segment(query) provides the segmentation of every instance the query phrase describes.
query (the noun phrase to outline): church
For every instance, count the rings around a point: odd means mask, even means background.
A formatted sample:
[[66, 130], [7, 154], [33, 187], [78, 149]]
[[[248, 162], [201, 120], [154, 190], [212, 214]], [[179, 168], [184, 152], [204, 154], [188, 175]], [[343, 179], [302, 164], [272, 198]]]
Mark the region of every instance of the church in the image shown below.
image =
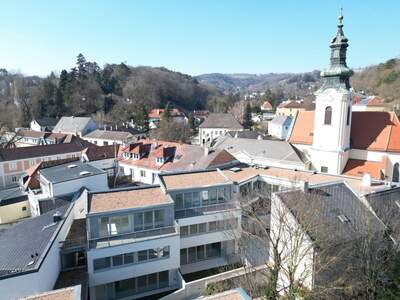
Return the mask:
[[304, 154], [311, 162], [311, 169], [322, 173], [339, 174], [362, 177], [368, 174], [374, 179], [399, 182], [400, 144], [400, 121], [394, 112], [352, 112], [352, 101], [353, 91], [350, 85], [350, 78], [354, 72], [346, 64], [346, 56], [348, 45], [348, 40], [343, 33], [343, 18], [342, 14], [339, 18], [337, 33], [330, 43], [331, 50], [330, 65], [327, 69], [321, 72], [322, 85], [319, 90], [315, 93], [316, 101], [315, 111], [301, 111], [296, 115], [288, 140], [291, 144]]

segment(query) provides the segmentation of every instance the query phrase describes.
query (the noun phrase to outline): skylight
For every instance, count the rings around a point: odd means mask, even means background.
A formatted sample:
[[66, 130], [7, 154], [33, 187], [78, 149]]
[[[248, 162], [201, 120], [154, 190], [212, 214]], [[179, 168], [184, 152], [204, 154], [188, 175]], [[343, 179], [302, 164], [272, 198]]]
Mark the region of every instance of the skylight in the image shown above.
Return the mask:
[[81, 176], [85, 176], [93, 174], [92, 173], [88, 171], [82, 171], [78, 174]]
[[349, 219], [343, 214], [339, 215], [338, 216], [339, 220], [343, 223], [349, 222]]
[[72, 165], [68, 165], [69, 170], [70, 169], [75, 168], [78, 166], [74, 164], [70, 164]]

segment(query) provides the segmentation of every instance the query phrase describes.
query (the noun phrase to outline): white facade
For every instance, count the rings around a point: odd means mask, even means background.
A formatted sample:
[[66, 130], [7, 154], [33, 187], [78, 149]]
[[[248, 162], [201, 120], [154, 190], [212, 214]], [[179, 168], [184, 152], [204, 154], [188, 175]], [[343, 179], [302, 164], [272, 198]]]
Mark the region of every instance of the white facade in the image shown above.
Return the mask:
[[243, 131], [243, 129], [222, 128], [201, 128], [200, 126], [199, 131], [200, 143], [203, 145], [209, 143], [220, 136], [222, 136], [226, 134], [227, 132], [232, 131]]
[[291, 119], [287, 119], [282, 123], [276, 123], [272, 121], [268, 123], [268, 134], [279, 139], [286, 140], [290, 131], [291, 127]]
[[312, 149], [311, 154], [311, 160], [315, 169], [319, 171], [334, 174], [341, 174], [346, 164], [349, 157], [350, 143], [351, 115], [351, 99], [352, 95], [350, 91], [344, 90], [338, 90], [330, 88], [321, 92], [317, 92], [314, 126], [314, 132]]
[[159, 180], [157, 175], [161, 173], [161, 171], [152, 169], [144, 168], [139, 166], [128, 164], [126, 164], [120, 161], [119, 165], [120, 167], [123, 171], [123, 175], [128, 176], [132, 179], [133, 182], [139, 182], [147, 184], [158, 184]]

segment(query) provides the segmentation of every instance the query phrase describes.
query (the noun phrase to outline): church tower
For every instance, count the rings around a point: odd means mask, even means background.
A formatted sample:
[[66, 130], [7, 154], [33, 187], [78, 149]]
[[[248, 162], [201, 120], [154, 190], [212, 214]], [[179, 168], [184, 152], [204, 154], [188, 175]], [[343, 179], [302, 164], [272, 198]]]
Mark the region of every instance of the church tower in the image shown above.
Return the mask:
[[350, 149], [350, 135], [352, 110], [351, 106], [352, 102], [352, 94], [350, 88], [350, 76], [354, 73], [348, 67], [346, 63], [346, 54], [348, 46], [348, 39], [344, 36], [343, 29], [343, 18], [342, 13], [339, 17], [338, 28], [336, 35], [331, 42], [330, 46], [331, 50], [330, 65], [327, 69], [321, 72], [322, 84], [321, 88], [315, 93], [316, 97], [316, 102], [314, 124], [313, 142], [311, 152], [311, 161], [314, 167], [317, 171], [335, 174], [341, 174], [348, 160]]

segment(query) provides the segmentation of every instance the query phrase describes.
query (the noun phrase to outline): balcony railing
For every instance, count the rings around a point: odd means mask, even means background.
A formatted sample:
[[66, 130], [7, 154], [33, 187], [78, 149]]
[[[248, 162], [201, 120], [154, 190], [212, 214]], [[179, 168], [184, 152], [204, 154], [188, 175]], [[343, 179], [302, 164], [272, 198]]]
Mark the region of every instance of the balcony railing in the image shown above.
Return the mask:
[[99, 238], [89, 239], [88, 243], [89, 249], [99, 248], [103, 248], [112, 246], [125, 245], [123, 244], [133, 243], [139, 240], [143, 241], [144, 240], [155, 238], [165, 235], [175, 234], [179, 234], [179, 227], [175, 221], [173, 226], [164, 227], [134, 232], [113, 235]]
[[208, 214], [217, 212], [224, 211], [234, 210], [240, 208], [239, 203], [236, 201], [231, 201], [227, 202], [199, 207], [195, 207], [183, 209], [177, 209], [175, 212], [175, 218], [178, 219], [196, 216]]

